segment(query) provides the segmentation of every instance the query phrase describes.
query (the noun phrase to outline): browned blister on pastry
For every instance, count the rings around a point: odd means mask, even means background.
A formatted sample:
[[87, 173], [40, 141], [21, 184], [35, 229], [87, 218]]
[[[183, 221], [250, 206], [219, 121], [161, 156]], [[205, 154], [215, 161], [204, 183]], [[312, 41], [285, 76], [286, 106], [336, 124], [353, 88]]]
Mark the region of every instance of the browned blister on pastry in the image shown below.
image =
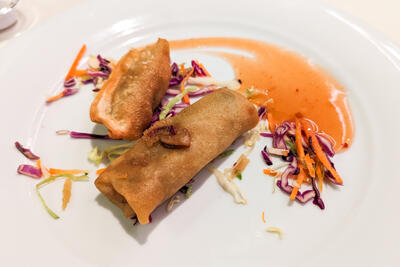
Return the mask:
[[169, 48], [168, 41], [159, 38], [156, 43], [140, 49], [132, 49], [122, 57], [94, 100], [90, 109], [90, 117], [93, 122], [102, 123], [107, 127], [109, 136], [114, 139], [124, 139], [129, 140], [138, 139], [151, 121], [153, 111], [160, 103], [168, 87], [171, 75]]
[[204, 97], [175, 116], [157, 122], [150, 128], [145, 131], [143, 137], [127, 152], [113, 162], [95, 181], [97, 188], [110, 200], [122, 209], [126, 217], [130, 217], [136, 214], [140, 223], [144, 224], [149, 222], [148, 218], [151, 212], [158, 206], [173, 195], [205, 166], [232, 144], [234, 140], [245, 132], [256, 126], [259, 120], [255, 107], [240, 93], [226, 89], [220, 89]]

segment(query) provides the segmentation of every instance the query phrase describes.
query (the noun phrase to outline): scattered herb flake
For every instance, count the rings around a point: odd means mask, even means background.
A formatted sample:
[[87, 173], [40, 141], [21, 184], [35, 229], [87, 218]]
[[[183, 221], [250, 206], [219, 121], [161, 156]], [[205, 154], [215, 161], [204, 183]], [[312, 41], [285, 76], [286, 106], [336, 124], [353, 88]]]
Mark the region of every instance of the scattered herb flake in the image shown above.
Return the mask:
[[288, 140], [285, 140], [286, 145], [288, 146], [290, 151], [295, 155], [297, 156], [297, 152], [296, 147], [294, 143]]
[[224, 158], [230, 156], [234, 151], [234, 149], [230, 149], [226, 150], [219, 155], [219, 158]]
[[249, 96], [253, 94], [254, 92], [254, 88], [251, 88], [246, 90], [246, 95]]
[[185, 195], [186, 200], [187, 199], [191, 196], [192, 192], [192, 190], [193, 184], [189, 184], [188, 183], [187, 188]]

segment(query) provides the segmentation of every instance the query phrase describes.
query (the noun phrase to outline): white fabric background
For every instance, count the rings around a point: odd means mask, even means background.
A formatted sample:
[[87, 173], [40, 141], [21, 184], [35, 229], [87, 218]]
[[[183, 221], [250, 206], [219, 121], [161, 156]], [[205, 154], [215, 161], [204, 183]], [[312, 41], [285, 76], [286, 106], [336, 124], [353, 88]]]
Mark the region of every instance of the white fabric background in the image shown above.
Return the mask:
[[[400, 7], [400, 0], [320, 0], [326, 3], [362, 20], [377, 30], [381, 31], [388, 37], [398, 44], [400, 44], [400, 19], [399, 15]], [[40, 24], [44, 20], [66, 9], [77, 5], [86, 0], [20, 0], [18, 7], [19, 11], [27, 17], [24, 22], [27, 25], [22, 25], [18, 31], [21, 31], [21, 35], [25, 31]], [[0, 47], [5, 45], [7, 41], [15, 35], [9, 32], [14, 29], [9, 29], [7, 33], [0, 32]]]

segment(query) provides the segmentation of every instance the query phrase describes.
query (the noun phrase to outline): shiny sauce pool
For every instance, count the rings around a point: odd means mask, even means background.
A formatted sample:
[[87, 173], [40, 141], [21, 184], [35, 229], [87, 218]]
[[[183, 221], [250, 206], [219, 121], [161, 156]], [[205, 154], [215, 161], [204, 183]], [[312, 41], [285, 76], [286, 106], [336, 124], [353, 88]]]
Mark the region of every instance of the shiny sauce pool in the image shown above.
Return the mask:
[[[235, 72], [236, 78], [242, 81], [240, 90], [243, 92], [252, 87], [265, 92], [272, 101], [266, 104], [268, 110], [276, 123], [281, 123], [286, 120], [291, 120], [300, 115], [313, 121], [318, 125], [319, 131], [326, 133], [334, 139], [335, 143], [334, 148], [338, 153], [351, 145], [354, 134], [354, 128], [352, 116], [349, 106], [346, 92], [342, 85], [320, 67], [312, 63], [306, 58], [293, 52], [261, 41], [239, 38], [216, 38], [200, 38], [170, 41], [171, 50], [184, 49], [207, 48], [206, 53], [217, 55], [228, 61], [232, 66]], [[221, 48], [237, 50], [245, 53], [221, 52]], [[212, 47], [218, 48], [213, 52]]]

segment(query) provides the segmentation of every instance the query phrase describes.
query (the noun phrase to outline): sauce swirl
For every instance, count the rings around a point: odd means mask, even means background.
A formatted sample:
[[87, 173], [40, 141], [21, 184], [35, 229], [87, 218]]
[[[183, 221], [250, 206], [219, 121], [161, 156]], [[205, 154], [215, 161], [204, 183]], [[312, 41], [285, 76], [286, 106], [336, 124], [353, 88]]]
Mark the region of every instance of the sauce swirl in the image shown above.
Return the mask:
[[[343, 86], [324, 70], [320, 67], [312, 63], [306, 58], [296, 53], [271, 44], [256, 40], [240, 38], [213, 37], [209, 38], [199, 38], [169, 41], [171, 49], [184, 49], [207, 48], [206, 53], [217, 55], [228, 61], [232, 66], [235, 72], [236, 78], [241, 80], [242, 84], [239, 90], [243, 92], [252, 87], [267, 93], [273, 101], [267, 104], [267, 109], [272, 115], [276, 123], [281, 123], [286, 120], [292, 120], [299, 115], [312, 120], [318, 125], [320, 131], [326, 133], [336, 141], [334, 148], [336, 152], [342, 151], [351, 145], [354, 135], [354, 128], [353, 121], [347, 98], [347, 93]], [[245, 52], [240, 54], [221, 50], [221, 48], [233, 49]], [[214, 52], [211, 48], [217, 48]]]

